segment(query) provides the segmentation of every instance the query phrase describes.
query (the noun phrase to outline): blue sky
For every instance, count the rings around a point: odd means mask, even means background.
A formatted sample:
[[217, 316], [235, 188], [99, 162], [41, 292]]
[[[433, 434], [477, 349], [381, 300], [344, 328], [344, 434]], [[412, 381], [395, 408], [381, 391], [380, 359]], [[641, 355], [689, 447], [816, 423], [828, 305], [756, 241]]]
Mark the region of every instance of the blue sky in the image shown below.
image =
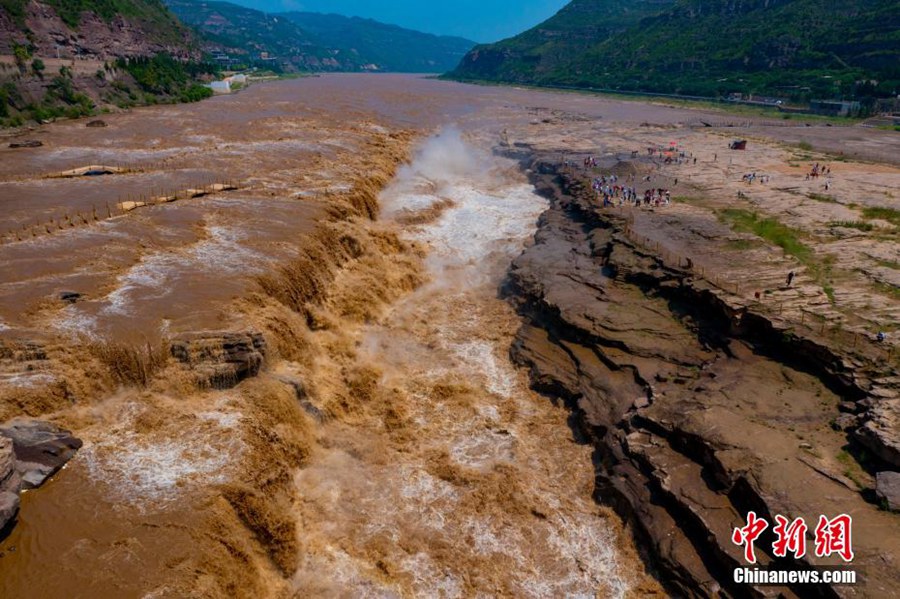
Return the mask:
[[512, 36], [541, 22], [567, 4], [568, 0], [304, 0], [228, 0], [234, 3], [266, 11], [302, 10], [317, 12], [326, 12], [365, 17], [431, 33], [460, 36], [479, 42], [490, 42]]

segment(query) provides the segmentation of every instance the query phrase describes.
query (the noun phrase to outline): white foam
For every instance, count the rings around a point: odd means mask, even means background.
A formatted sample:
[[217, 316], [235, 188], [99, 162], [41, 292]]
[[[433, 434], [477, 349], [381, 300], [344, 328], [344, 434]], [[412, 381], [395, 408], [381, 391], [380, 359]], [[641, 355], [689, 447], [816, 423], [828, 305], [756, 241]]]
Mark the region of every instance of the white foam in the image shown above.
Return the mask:
[[409, 556], [400, 563], [401, 569], [411, 575], [413, 579], [414, 593], [418, 596], [425, 596], [440, 597], [444, 599], [452, 599], [464, 596], [462, 584], [458, 578], [450, 574], [439, 571], [430, 556], [422, 552], [420, 552]]
[[601, 584], [605, 585], [610, 597], [625, 598], [629, 589], [629, 584], [618, 574], [620, 570], [613, 538], [605, 524], [596, 514], [575, 512], [567, 514], [557, 513], [549, 521], [549, 533], [547, 538], [555, 556], [569, 564], [567, 570], [572, 573], [569, 580], [561, 583], [571, 587], [586, 582], [591, 586], [581, 591], [580, 595], [594, 597], [591, 588], [595, 588]]
[[310, 152], [322, 149], [323, 144], [305, 142], [301, 140], [293, 139], [287, 139], [276, 141], [243, 141], [239, 143], [230, 143], [220, 144], [216, 146], [216, 152], [218, 157], [231, 156], [239, 156], [264, 155], [265, 153], [288, 149], [294, 151], [306, 151]]
[[414, 236], [429, 243], [443, 260], [462, 265], [470, 264], [474, 260], [482, 260], [498, 252], [510, 257], [515, 255], [527, 238], [533, 233], [538, 216], [546, 207], [546, 201], [534, 194], [530, 186], [523, 184], [509, 186], [490, 193], [465, 185], [450, 185], [443, 194], [455, 202], [458, 207], [446, 211], [438, 221], [424, 227]]
[[222, 142], [222, 138], [218, 136], [206, 134], [196, 134], [194, 135], [189, 135], [184, 138], [187, 142], [195, 144], [204, 144], [208, 145], [214, 143]]
[[[493, 176], [502, 163], [467, 146], [457, 132], [450, 132], [430, 140], [381, 197], [387, 215], [423, 209], [448, 198], [454, 203], [434, 222], [405, 228], [407, 238], [428, 244], [427, 264], [432, 280], [394, 307], [385, 324], [373, 325], [360, 348], [385, 365], [385, 386], [399, 385], [407, 391], [410, 427], [422, 427], [417, 447], [408, 451], [389, 451], [388, 464], [351, 457], [331, 448], [322, 453], [296, 477], [304, 505], [315, 506], [307, 520], [319, 533], [349, 540], [303, 563], [297, 577], [320, 577], [357, 596], [382, 596], [396, 592], [380, 583], [367, 547], [372, 538], [391, 546], [385, 560], [409, 576], [400, 577], [415, 596], [457, 597], [472, 593], [458, 565], [447, 560], [447, 552], [460, 552], [474, 559], [509, 564], [503, 580], [512, 595], [527, 597], [593, 597], [599, 588], [621, 598], [627, 588], [618, 573], [614, 540], [605, 520], [590, 511], [596, 509], [590, 495], [570, 497], [570, 489], [555, 488], [538, 473], [555, 466], [556, 453], [546, 456], [532, 426], [515, 426], [535, 410], [519, 374], [506, 357], [511, 334], [494, 320], [509, 307], [500, 305], [494, 293], [511, 260], [519, 254], [536, 229], [537, 219], [548, 203], [525, 184]], [[428, 459], [434, 455], [447, 455], [453, 463], [493, 480], [492, 473], [520, 469], [521, 495], [549, 515], [545, 520], [507, 518], [489, 508], [473, 510], [469, 500], [487, 491], [477, 477], [468, 482], [450, 482], [434, 476]], [[470, 390], [464, 398], [432, 396], [425, 390], [437, 382], [463, 382]], [[441, 539], [440, 552], [416, 544], [428, 538]], [[495, 589], [476, 589], [484, 595]]]
[[96, 339], [98, 335], [97, 330], [98, 325], [97, 318], [84, 312], [75, 305], [68, 305], [59, 311], [59, 316], [54, 319], [51, 325], [55, 330], [68, 337], [75, 338], [86, 337], [90, 339]]
[[43, 385], [49, 384], [58, 381], [57, 377], [49, 373], [33, 372], [21, 372], [23, 373], [6, 374], [0, 375], [0, 381], [5, 385], [22, 388], [34, 388]]
[[311, 588], [318, 592], [328, 589], [332, 592], [325, 595], [338, 597], [347, 596], [347, 590], [352, 589], [351, 596], [363, 599], [398, 599], [403, 596], [399, 589], [388, 585], [379, 580], [379, 576], [375, 569], [367, 563], [354, 558], [341, 548], [327, 545], [314, 555], [307, 554], [299, 570], [299, 574], [294, 579], [294, 587], [300, 592], [307, 591]]
[[242, 457], [244, 447], [239, 428], [241, 413], [224, 410], [203, 411], [197, 415], [200, 421], [188, 430], [166, 430], [147, 433], [133, 430], [135, 415], [143, 409], [135, 405], [127, 409], [124, 423], [78, 453], [78, 459], [84, 460], [91, 477], [108, 485], [111, 494], [115, 499], [135, 506], [143, 510], [164, 508], [193, 486], [207, 486], [227, 482], [233, 465]]
[[466, 371], [481, 374], [484, 380], [488, 391], [499, 396], [509, 398], [514, 395], [516, 376], [512, 366], [506, 361], [501, 361], [496, 358], [494, 346], [491, 342], [482, 340], [473, 340], [461, 343], [449, 343], [448, 347], [462, 362]]
[[500, 418], [499, 412], [495, 406], [491, 405], [480, 405], [476, 407], [478, 411], [483, 417], [491, 422], [499, 422]]
[[[50, 158], [63, 160], [73, 163], [78, 163], [84, 159], [85, 154], [97, 154], [96, 162], [108, 162], [114, 165], [118, 164], [127, 159], [130, 164], [139, 164], [147, 160], [158, 161], [184, 153], [184, 148], [179, 147], [162, 149], [148, 150], [130, 149], [119, 147], [112, 148], [92, 147], [80, 147], [68, 147], [52, 150], [48, 154]], [[160, 140], [151, 140], [144, 145], [151, 147], [158, 144]], [[110, 145], [119, 141], [103, 141], [103, 145]]]
[[117, 287], [104, 298], [107, 304], [102, 311], [106, 313], [127, 314], [131, 296], [135, 290], [157, 288], [161, 290], [155, 297], [163, 297], [167, 292], [162, 288], [167, 279], [168, 269], [175, 265], [171, 257], [160, 254], [154, 254], [143, 259], [117, 278]]
[[227, 275], [251, 274], [263, 271], [270, 258], [246, 246], [247, 235], [236, 228], [212, 225], [208, 229], [206, 238], [179, 250], [164, 250], [144, 255], [140, 261], [117, 278], [117, 287], [104, 298], [107, 304], [103, 309], [104, 313], [128, 314], [132, 312], [136, 294], [146, 299], [159, 299], [173, 293], [172, 283], [180, 275], [196, 272]]
[[237, 428], [243, 415], [239, 412], [207, 411], [196, 413], [198, 418], [206, 421], [215, 423], [219, 428], [232, 430]]
[[487, 430], [479, 431], [478, 423], [472, 422], [470, 426], [463, 427], [459, 434], [455, 435], [449, 452], [452, 459], [462, 465], [479, 469], [489, 467], [501, 462], [512, 462], [515, 456], [515, 437], [510, 433], [503, 434], [499, 432]]
[[414, 500], [419, 503], [429, 504], [441, 500], [454, 500], [458, 499], [458, 493], [453, 485], [448, 482], [435, 477], [423, 471], [404, 466], [400, 471], [401, 484], [400, 489], [400, 495], [406, 500], [410, 501]]
[[511, 585], [517, 589], [516, 595], [526, 597], [595, 597], [599, 588], [604, 591], [604, 596], [620, 599], [626, 597], [629, 585], [618, 573], [619, 567], [613, 540], [603, 520], [593, 513], [577, 513], [571, 514], [553, 514], [546, 520], [537, 522], [527, 531], [507, 526], [501, 520], [484, 516], [473, 516], [466, 519], [462, 528], [475, 553], [484, 556], [499, 554], [513, 560], [518, 565], [510, 573]]
[[522, 555], [514, 550], [517, 546], [522, 546], [522, 540], [519, 534], [515, 529], [507, 528], [500, 530], [494, 529], [498, 523], [502, 529], [502, 522], [498, 522], [488, 517], [478, 515], [467, 518], [462, 527], [466, 538], [471, 540], [472, 548], [475, 553], [485, 556], [498, 553], [514, 557], [522, 565]]

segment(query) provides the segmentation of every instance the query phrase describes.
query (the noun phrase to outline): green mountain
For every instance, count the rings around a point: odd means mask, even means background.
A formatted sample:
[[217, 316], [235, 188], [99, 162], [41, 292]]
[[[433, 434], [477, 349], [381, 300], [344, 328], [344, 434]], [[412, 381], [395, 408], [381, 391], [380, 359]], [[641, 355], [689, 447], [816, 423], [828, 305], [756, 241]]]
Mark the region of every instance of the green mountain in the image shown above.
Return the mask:
[[202, 55], [189, 29], [182, 25], [160, 0], [0, 0], [0, 126], [16, 126], [28, 121], [44, 121], [59, 117], [78, 117], [104, 110], [152, 103], [196, 100], [210, 95], [211, 91], [199, 85], [197, 79], [210, 76], [214, 67], [196, 62]]
[[275, 13], [271, 14], [226, 2], [197, 0], [166, 0], [169, 7], [184, 23], [196, 29], [202, 37], [204, 50], [215, 53], [224, 53], [250, 65], [264, 59], [270, 67], [292, 70], [354, 71], [367, 70], [419, 72], [442, 72], [454, 67], [474, 43], [463, 39], [430, 35], [366, 19], [303, 12]]
[[[54, 11], [70, 28], [77, 29], [83, 20], [83, 13], [90, 13], [98, 16], [107, 22], [121, 16], [134, 22], [138, 22], [147, 26], [147, 30], [153, 29], [153, 34], [164, 34], [164, 28], [168, 27], [178, 29], [179, 25], [168, 12], [161, 0], [43, 0], [42, 4], [52, 7]], [[0, 0], [0, 7], [20, 25], [25, 25], [29, 0]]]
[[583, 53], [605, 43], [617, 34], [621, 33], [636, 25], [644, 18], [658, 13], [674, 4], [675, 0], [574, 0], [545, 22], [517, 36], [492, 44], [479, 45], [469, 52], [450, 75], [457, 78], [524, 83], [553, 84], [573, 84], [585, 68]]
[[15, 45], [27, 46], [33, 55], [56, 56], [59, 48], [59, 55], [106, 59], [124, 56], [151, 56], [162, 51], [185, 58], [198, 55], [190, 31], [179, 22], [160, 0], [0, 0], [0, 54], [11, 54]]
[[382, 23], [374, 20], [355, 17], [350, 18], [338, 15], [303, 12], [291, 12], [284, 15], [314, 37], [321, 45], [337, 49], [347, 55], [357, 56], [368, 65], [376, 65], [379, 70], [398, 72], [444, 72], [455, 67], [476, 43], [462, 38], [445, 36], [437, 36]]
[[518, 37], [474, 48], [448, 77], [460, 79], [675, 93], [715, 97], [737, 92], [774, 95], [793, 99], [888, 96], [900, 90], [900, 1], [891, 0], [654, 0], [574, 0], [551, 19]]
[[202, 38], [202, 48], [207, 52], [227, 54], [247, 65], [262, 61], [279, 70], [286, 68], [290, 70], [354, 70], [361, 64], [358, 58], [351, 56], [341, 56], [336, 52], [320, 45], [306, 32], [290, 20], [280, 15], [274, 15], [226, 2], [193, 0], [165, 0], [168, 6], [182, 22], [194, 28]]

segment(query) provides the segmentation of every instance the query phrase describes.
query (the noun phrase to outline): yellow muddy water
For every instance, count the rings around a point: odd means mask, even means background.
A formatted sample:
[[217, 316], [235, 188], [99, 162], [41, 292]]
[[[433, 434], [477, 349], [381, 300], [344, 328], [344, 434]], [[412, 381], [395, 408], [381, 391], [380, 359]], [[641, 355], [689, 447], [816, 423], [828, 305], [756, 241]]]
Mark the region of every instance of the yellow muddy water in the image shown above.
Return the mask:
[[[519, 319], [497, 293], [508, 264], [529, 241], [546, 202], [534, 193], [515, 163], [491, 155], [507, 122], [531, 120], [535, 103], [555, 102], [588, 112], [595, 107], [581, 98], [514, 90], [491, 90], [408, 77], [335, 76], [256, 86], [235, 96], [187, 106], [144, 109], [109, 117], [106, 130], [86, 129], [79, 122], [54, 124], [36, 134], [46, 145], [29, 154], [0, 150], [0, 203], [21, 233], [6, 236], [0, 248], [0, 337], [10, 346], [27, 341], [45, 346], [50, 358], [23, 365], [10, 358], [0, 364], [0, 412], [5, 417], [23, 413], [53, 419], [85, 439], [85, 447], [52, 482], [24, 496], [18, 527], [0, 543], [0, 597], [367, 596], [613, 596], [654, 589], [618, 521], [594, 503], [592, 449], [574, 438], [565, 408], [533, 393], [507, 356]], [[171, 364], [142, 389], [104, 376], [90, 344], [150, 342], [189, 331], [262, 330], [270, 348], [262, 374], [228, 390], [202, 390]], [[239, 190], [174, 202], [31, 235], [32, 224], [105, 205], [149, 187], [183, 186], [235, 180]], [[375, 224], [360, 216], [335, 217], [335, 206], [350, 206], [361, 193], [360, 177], [385, 181], [410, 150], [413, 156], [380, 194], [381, 216]], [[113, 161], [141, 172], [79, 180], [41, 178], [39, 174]], [[292, 306], [283, 292], [319, 266], [328, 276], [306, 306]], [[74, 305], [56, 299], [62, 289], [83, 294]], [[260, 287], [260, 276], [279, 272], [281, 284]]]
[[545, 201], [534, 194], [513, 164], [490, 158], [450, 130], [428, 142], [415, 160], [382, 195], [385, 222], [424, 211], [441, 202], [448, 206], [430, 223], [401, 227], [403, 237], [423, 244], [428, 282], [390, 307], [378, 323], [362, 327], [353, 337], [359, 348], [356, 366], [374, 381], [369, 401], [381, 403], [385, 416], [324, 424], [320, 434], [328, 442], [295, 477], [307, 550], [294, 580], [297, 587], [328, 594], [356, 588], [361, 596], [471, 596], [481, 593], [515, 596], [623, 596], [636, 580], [633, 564], [619, 555], [617, 530], [592, 501], [593, 477], [590, 447], [576, 443], [567, 425], [567, 410], [529, 392], [525, 374], [511, 367], [507, 353], [518, 325], [517, 316], [496, 294], [506, 267], [531, 236]]

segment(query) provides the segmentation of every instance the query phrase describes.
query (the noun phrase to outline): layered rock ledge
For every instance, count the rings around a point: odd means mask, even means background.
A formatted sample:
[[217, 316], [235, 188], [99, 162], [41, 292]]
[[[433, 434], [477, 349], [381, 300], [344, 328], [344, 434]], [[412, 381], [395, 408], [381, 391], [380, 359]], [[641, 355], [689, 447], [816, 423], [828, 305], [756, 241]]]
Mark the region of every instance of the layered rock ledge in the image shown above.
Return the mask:
[[83, 443], [68, 432], [48, 422], [21, 418], [8, 421], [0, 427], [0, 538], [10, 531], [18, 512], [20, 492], [41, 486], [70, 460]]
[[[514, 360], [530, 369], [533, 387], [572, 406], [577, 427], [596, 446], [597, 500], [611, 505], [626, 519], [671, 591], [684, 596], [801, 596], [822, 597], [887, 596], [900, 588], [900, 517], [884, 508], [875, 495], [875, 473], [898, 471], [896, 412], [898, 378], [894, 367], [854, 343], [852, 350], [810, 335], [721, 290], [691, 269], [691, 260], [670, 260], [656, 248], [643, 246], [630, 236], [628, 208], [600, 209], [579, 175], [557, 170], [557, 159], [548, 155], [527, 159], [536, 189], [552, 201], [549, 210], [541, 217], [535, 241], [512, 265], [506, 291], [525, 319], [512, 352]], [[733, 569], [745, 566], [742, 549], [731, 542], [732, 529], [743, 525], [750, 509], [772, 522], [775, 514], [803, 518], [814, 527], [819, 515], [853, 514], [855, 565], [865, 570], [863, 586], [752, 587], [733, 584]], [[806, 556], [799, 562], [773, 556], [771, 527], [756, 545], [761, 567], [788, 568], [841, 564], [834, 560]]]
[[265, 360], [266, 345], [263, 333], [252, 331], [248, 332], [198, 332], [181, 334], [170, 344], [170, 353], [176, 361], [182, 364], [192, 372], [198, 385], [208, 388], [229, 388], [246, 378], [256, 376]]

